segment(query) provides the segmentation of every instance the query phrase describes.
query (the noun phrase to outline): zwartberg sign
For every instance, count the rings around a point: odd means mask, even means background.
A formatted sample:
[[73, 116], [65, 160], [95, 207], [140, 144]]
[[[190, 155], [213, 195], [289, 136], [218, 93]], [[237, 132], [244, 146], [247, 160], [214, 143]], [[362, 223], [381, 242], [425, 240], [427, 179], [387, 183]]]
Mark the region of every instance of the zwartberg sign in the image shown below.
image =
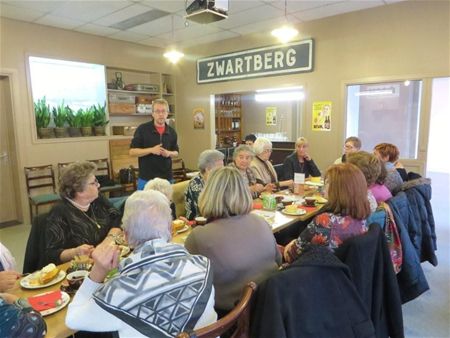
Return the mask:
[[282, 45], [266, 47], [205, 58], [197, 60], [197, 83], [205, 83], [241, 79], [245, 79], [257, 77], [304, 72], [309, 72], [313, 70], [313, 40], [310, 39]]

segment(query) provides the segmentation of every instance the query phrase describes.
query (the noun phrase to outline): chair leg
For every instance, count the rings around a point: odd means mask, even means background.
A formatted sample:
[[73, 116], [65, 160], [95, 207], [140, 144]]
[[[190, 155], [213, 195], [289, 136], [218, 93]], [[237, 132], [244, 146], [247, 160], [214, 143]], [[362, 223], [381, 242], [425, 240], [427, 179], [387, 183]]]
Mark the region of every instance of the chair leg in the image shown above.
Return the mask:
[[29, 208], [30, 218], [30, 224], [32, 224], [33, 218], [33, 206], [30, 202], [29, 204]]

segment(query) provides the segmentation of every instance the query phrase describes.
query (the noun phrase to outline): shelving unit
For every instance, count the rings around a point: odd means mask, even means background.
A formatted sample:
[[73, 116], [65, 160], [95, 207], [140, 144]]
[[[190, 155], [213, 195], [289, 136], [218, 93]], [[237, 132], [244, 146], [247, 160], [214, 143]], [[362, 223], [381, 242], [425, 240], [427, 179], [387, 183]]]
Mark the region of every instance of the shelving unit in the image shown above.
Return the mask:
[[235, 141], [238, 145], [242, 141], [241, 128], [242, 130], [241, 109], [241, 94], [220, 94], [215, 96], [216, 128], [217, 142], [217, 147], [221, 147], [232, 146]]
[[[169, 102], [169, 125], [175, 127], [175, 113], [176, 109], [175, 90], [175, 81], [173, 75], [154, 72], [107, 67], [106, 70], [106, 78], [108, 86], [107, 93], [108, 107], [111, 132], [114, 136], [113, 127], [132, 127], [148, 121], [151, 114], [151, 105], [152, 101], [158, 98], [163, 98]], [[117, 133], [121, 128], [114, 128]], [[117, 81], [118, 77], [122, 81]]]

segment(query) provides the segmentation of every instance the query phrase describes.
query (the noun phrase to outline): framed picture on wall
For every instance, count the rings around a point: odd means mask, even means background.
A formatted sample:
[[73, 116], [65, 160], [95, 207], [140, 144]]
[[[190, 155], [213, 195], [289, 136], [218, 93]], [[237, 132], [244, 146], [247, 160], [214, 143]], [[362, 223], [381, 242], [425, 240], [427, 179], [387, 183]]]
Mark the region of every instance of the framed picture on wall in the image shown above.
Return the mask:
[[195, 108], [193, 111], [193, 115], [194, 129], [204, 129], [205, 125], [205, 113], [203, 108]]

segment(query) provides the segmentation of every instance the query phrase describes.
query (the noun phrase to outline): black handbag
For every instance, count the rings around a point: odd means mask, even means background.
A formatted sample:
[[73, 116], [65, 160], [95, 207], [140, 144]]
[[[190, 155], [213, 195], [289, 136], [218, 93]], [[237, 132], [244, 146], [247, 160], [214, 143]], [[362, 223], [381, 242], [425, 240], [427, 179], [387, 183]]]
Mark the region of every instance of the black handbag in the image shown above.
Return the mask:
[[119, 174], [119, 179], [121, 184], [129, 184], [133, 183], [135, 179], [134, 174], [133, 168], [131, 167], [127, 168], [120, 169]]

